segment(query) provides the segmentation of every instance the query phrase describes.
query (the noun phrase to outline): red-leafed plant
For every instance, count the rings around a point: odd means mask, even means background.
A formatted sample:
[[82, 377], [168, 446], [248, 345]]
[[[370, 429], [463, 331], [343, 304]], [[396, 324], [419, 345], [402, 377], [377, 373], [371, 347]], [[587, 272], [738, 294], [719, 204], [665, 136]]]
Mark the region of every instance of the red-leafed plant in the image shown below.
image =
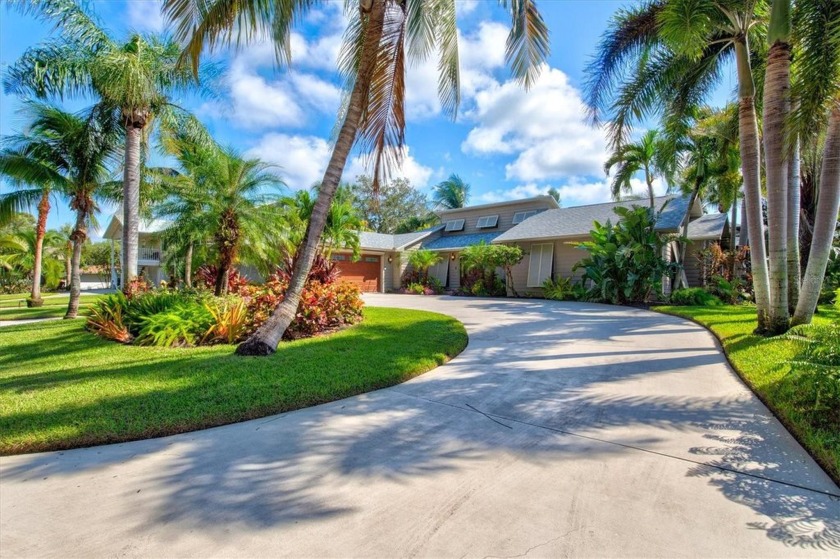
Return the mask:
[[[196, 286], [208, 289], [214, 289], [217, 281], [218, 271], [218, 267], [213, 264], [204, 264], [197, 269], [195, 273], [194, 282]], [[235, 268], [231, 268], [228, 273], [228, 284], [227, 293], [234, 294], [244, 294], [247, 290], [249, 283]]]

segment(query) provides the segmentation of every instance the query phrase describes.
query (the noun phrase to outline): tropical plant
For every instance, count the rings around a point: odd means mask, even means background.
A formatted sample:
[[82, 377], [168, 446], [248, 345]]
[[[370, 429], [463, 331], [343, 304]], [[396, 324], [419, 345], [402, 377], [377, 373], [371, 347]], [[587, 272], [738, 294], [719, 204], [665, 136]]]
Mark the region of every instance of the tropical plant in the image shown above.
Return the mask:
[[408, 263], [412, 268], [418, 272], [424, 281], [428, 282], [430, 269], [442, 261], [443, 257], [440, 253], [426, 249], [418, 249], [420, 250], [411, 251], [408, 255]]
[[447, 179], [439, 183], [433, 188], [432, 197], [433, 204], [440, 209], [453, 209], [462, 208], [466, 206], [469, 200], [470, 192], [470, 185], [466, 183], [456, 174], [451, 174]]
[[477, 271], [481, 274], [483, 287], [487, 294], [504, 294], [505, 290], [496, 290], [496, 271], [499, 267], [504, 271], [506, 283], [512, 294], [516, 296], [512, 275], [512, 268], [521, 262], [524, 256], [520, 247], [507, 245], [490, 245], [483, 242], [467, 247], [461, 252], [461, 262], [465, 271]]
[[697, 287], [695, 288], [686, 288], [674, 290], [670, 295], [670, 302], [672, 305], [687, 306], [718, 306], [723, 304], [719, 298], [702, 288]]
[[562, 301], [575, 299], [575, 291], [572, 279], [567, 277], [559, 277], [555, 279], [547, 278], [542, 286], [543, 291], [543, 295], [546, 299]]
[[[39, 239], [39, 233], [35, 230], [24, 230], [14, 234], [0, 235], [0, 246], [3, 250], [0, 256], [0, 266], [9, 269], [16, 268], [35, 283], [39, 284], [38, 294], [40, 295], [40, 286], [42, 278], [46, 287], [51, 290], [58, 286], [63, 274], [63, 265], [56, 257], [63, 244], [63, 239], [57, 231], [46, 231]], [[27, 302], [30, 306], [41, 306], [43, 300], [39, 298], [34, 300], [30, 298]]]
[[583, 269], [583, 282], [590, 282], [587, 292], [587, 299], [617, 304], [648, 301], [654, 293], [661, 293], [662, 279], [674, 267], [662, 258], [663, 250], [672, 239], [656, 232], [657, 213], [646, 207], [633, 206], [632, 208], [618, 207], [613, 210], [619, 218], [615, 225], [608, 221], [603, 225], [596, 221], [590, 233], [591, 240], [575, 246], [590, 253], [573, 267], [573, 271]]
[[[358, 259], [361, 252], [359, 234], [363, 224], [353, 204], [353, 196], [349, 188], [342, 187], [338, 190], [331, 204], [321, 238], [320, 253], [326, 255], [328, 260], [336, 249], [350, 250], [354, 259]], [[281, 242], [285, 256], [295, 255], [299, 252], [303, 244], [308, 226], [317, 201], [317, 188], [310, 191], [302, 190], [280, 200], [282, 230]]]
[[169, 195], [156, 211], [156, 215], [174, 222], [173, 232], [167, 234], [170, 239], [180, 237], [192, 242], [201, 237], [200, 231], [215, 250], [217, 275], [214, 287], [216, 296], [227, 293], [229, 273], [239, 261], [243, 249], [250, 251], [253, 261], [268, 261], [266, 254], [273, 243], [269, 242], [277, 223], [276, 212], [271, 204], [275, 197], [269, 189], [277, 189], [283, 185], [281, 179], [271, 171], [271, 166], [256, 159], [245, 159], [232, 149], [225, 148], [208, 139], [198, 142], [186, 135], [168, 140], [168, 151], [178, 159], [185, 173], [158, 177]]
[[604, 165], [605, 173], [609, 176], [611, 168], [618, 167], [611, 183], [611, 193], [614, 200], [620, 200], [622, 192], [629, 194], [632, 193], [632, 187], [631, 180], [638, 172], [643, 171], [651, 209], [655, 209], [653, 181], [658, 177], [662, 177], [666, 174], [665, 163], [662, 158], [662, 154], [666, 151], [656, 129], [650, 129], [638, 141], [623, 143], [617, 146], [613, 153]]
[[88, 224], [97, 210], [97, 199], [106, 196], [112, 169], [120, 154], [119, 136], [122, 124], [119, 114], [102, 104], [75, 115], [52, 106], [32, 101], [27, 106], [28, 120], [27, 152], [33, 156], [20, 164], [16, 173], [16, 179], [29, 184], [49, 183], [69, 198], [71, 210], [75, 212], [76, 216], [71, 237], [72, 244], [70, 296], [66, 318], [75, 318], [78, 313], [80, 289], [80, 265], [82, 246], [86, 242]]
[[[291, 282], [282, 303], [260, 329], [236, 350], [239, 355], [266, 355], [274, 352], [284, 332], [294, 319], [310, 266], [321, 245], [320, 238], [348, 156], [356, 143], [371, 155], [375, 186], [384, 173], [404, 156], [406, 59], [421, 60], [434, 53], [439, 54], [439, 91], [444, 111], [453, 116], [459, 103], [458, 35], [454, 0], [431, 2], [392, 0], [359, 0], [347, 2], [347, 14], [350, 18], [339, 63], [348, 91], [330, 160], [319, 188], [319, 194]], [[236, 37], [239, 44], [267, 36], [274, 38], [279, 61], [286, 62], [291, 58], [290, 42], [292, 26], [318, 2], [245, 0], [237, 2], [225, 0], [164, 0], [164, 13], [175, 25], [175, 36], [186, 43], [186, 54], [196, 68], [205, 45], [212, 48]], [[528, 88], [538, 76], [549, 50], [548, 31], [533, 0], [504, 1], [513, 22], [507, 44], [506, 58], [516, 77]]]
[[[180, 49], [178, 44], [165, 37], [133, 33], [122, 41], [110, 35], [94, 16], [75, 0], [18, 0], [10, 3], [26, 13], [32, 13], [45, 23], [55, 25], [59, 37], [27, 50], [7, 71], [4, 82], [6, 91], [22, 94], [33, 94], [42, 98], [53, 96], [62, 97], [68, 94], [95, 95], [107, 106], [119, 109], [125, 136], [123, 194], [123, 282], [127, 283], [137, 274], [138, 240], [140, 213], [140, 190], [143, 143], [153, 122], [172, 120], [180, 110], [170, 102], [169, 96], [193, 89], [196, 81], [189, 68], [179, 63]], [[215, 74], [213, 67], [205, 65], [201, 74]]]

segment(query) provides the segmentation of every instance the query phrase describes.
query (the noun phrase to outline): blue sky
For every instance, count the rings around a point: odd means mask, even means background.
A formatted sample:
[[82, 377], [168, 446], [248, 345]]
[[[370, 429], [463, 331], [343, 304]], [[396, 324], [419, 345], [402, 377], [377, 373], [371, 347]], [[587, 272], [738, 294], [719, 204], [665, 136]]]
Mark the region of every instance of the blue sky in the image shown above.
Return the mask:
[[[508, 27], [506, 16], [495, 0], [465, 0], [458, 2], [462, 91], [462, 104], [455, 122], [441, 114], [436, 95], [436, 72], [433, 60], [410, 67], [407, 80], [407, 155], [402, 169], [393, 174], [409, 178], [415, 187], [424, 191], [453, 172], [472, 185], [471, 205], [545, 193], [550, 186], [559, 189], [564, 207], [609, 200], [602, 164], [606, 157], [603, 131], [587, 126], [580, 98], [585, 68], [612, 13], [626, 2], [607, 0], [543, 0], [538, 4], [551, 31], [551, 57], [538, 83], [526, 93], [512, 81], [504, 64], [504, 42]], [[293, 35], [293, 65], [286, 70], [275, 67], [272, 44], [262, 43], [215, 54], [226, 68], [218, 99], [176, 99], [196, 113], [221, 142], [279, 165], [283, 176], [291, 189], [306, 188], [319, 179], [330, 152], [330, 138], [341, 97], [334, 65], [344, 26], [343, 1], [326, 1], [306, 19]], [[157, 32], [164, 29], [157, 0], [97, 0], [89, 3], [114, 35], [121, 37], [130, 31]], [[0, 63], [3, 67], [15, 61], [25, 49], [47, 38], [50, 30], [34, 20], [0, 8]], [[21, 130], [20, 99], [3, 94], [0, 98], [0, 134], [5, 135]], [[345, 180], [366, 171], [363, 159], [356, 154], [347, 165]], [[63, 207], [50, 218], [51, 228], [71, 220], [70, 212]], [[734, 75], [724, 76], [720, 98], [734, 87]], [[84, 99], [66, 103], [71, 109], [85, 106]]]

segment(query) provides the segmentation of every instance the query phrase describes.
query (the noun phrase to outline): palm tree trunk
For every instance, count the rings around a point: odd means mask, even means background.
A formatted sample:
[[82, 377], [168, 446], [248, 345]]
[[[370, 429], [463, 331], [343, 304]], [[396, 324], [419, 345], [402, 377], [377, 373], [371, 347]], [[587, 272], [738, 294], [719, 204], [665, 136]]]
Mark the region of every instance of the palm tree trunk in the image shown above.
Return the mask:
[[736, 262], [735, 254], [737, 249], [736, 240], [737, 210], [738, 206], [737, 201], [737, 194], [736, 194], [731, 204], [730, 229], [730, 241], [729, 248], [731, 255], [728, 260], [729, 274], [730, 280], [735, 279], [735, 260]]
[[126, 139], [123, 192], [123, 223], [122, 246], [123, 253], [122, 266], [122, 287], [126, 287], [137, 275], [138, 267], [139, 209], [140, 155], [143, 126], [139, 123], [146, 123], [136, 114], [132, 113], [131, 115], [126, 115]]
[[816, 308], [821, 289], [837, 223], [838, 211], [840, 207], [840, 97], [834, 101], [826, 135], [821, 172], [819, 196], [816, 206], [815, 219], [808, 263], [802, 279], [800, 294], [792, 324], [805, 324], [810, 323]]
[[690, 196], [689, 203], [684, 218], [682, 235], [684, 239], [680, 244], [680, 264], [682, 268], [680, 272], [677, 276], [677, 283], [674, 289], [679, 289], [682, 287], [688, 288], [687, 277], [685, 273], [685, 260], [687, 255], [688, 237], [688, 232], [691, 210], [699, 194], [700, 189], [702, 185], [702, 177], [698, 176], [695, 180], [695, 184]]
[[790, 313], [793, 314], [798, 301], [801, 277], [800, 256], [800, 213], [801, 197], [799, 176], [800, 170], [800, 148], [798, 137], [795, 142], [791, 155], [789, 167], [787, 211], [787, 262], [788, 284], [788, 302]]
[[376, 65], [377, 55], [382, 36], [385, 14], [384, 0], [371, 0], [356, 82], [351, 93], [345, 117], [340, 130], [323, 180], [318, 191], [318, 197], [308, 224], [300, 256], [297, 260], [284, 299], [264, 324], [244, 342], [237, 347], [236, 354], [241, 355], [269, 355], [274, 353], [285, 331], [294, 319], [303, 289], [320, 243], [320, 238], [325, 226], [329, 209], [342, 175], [347, 159], [355, 141], [359, 123], [364, 109], [367, 105], [370, 85]]
[[74, 230], [71, 236], [73, 247], [71, 263], [70, 297], [67, 311], [64, 317], [66, 319], [72, 319], [77, 317], [78, 312], [81, 288], [80, 281], [80, 266], [82, 247], [86, 239], [86, 212], [82, 210], [77, 210], [77, 216]]
[[41, 296], [41, 279], [42, 273], [43, 243], [46, 231], [47, 218], [50, 208], [49, 196], [50, 192], [45, 190], [38, 205], [38, 219], [36, 227], [36, 237], [33, 272], [33, 283], [30, 298], [27, 304], [32, 307], [40, 307], [43, 303]]
[[749, 231], [751, 267], [758, 319], [758, 331], [765, 331], [769, 305], [769, 284], [765, 245], [763, 217], [761, 203], [760, 158], [759, 139], [754, 97], [755, 91], [750, 67], [749, 50], [745, 41], [735, 41], [735, 48], [739, 82], [739, 132], [747, 223]]
[[654, 196], [653, 184], [653, 179], [649, 170], [647, 166], [645, 168], [645, 175], [646, 181], [649, 197], [649, 201], [651, 210], [656, 211]]
[[185, 256], [184, 273], [184, 279], [186, 287], [192, 287], [192, 268], [193, 252], [194, 246], [192, 240], [188, 244]]
[[741, 211], [741, 215], [739, 237], [740, 246], [749, 246], [749, 239], [748, 218], [746, 206], [746, 199], [743, 192], [743, 186], [742, 188]]
[[[770, 305], [766, 329], [773, 334], [780, 334], [788, 329], [790, 320], [788, 300], [788, 208], [789, 150], [786, 144], [785, 122], [790, 110], [790, 75], [791, 47], [784, 38], [773, 42], [768, 55], [764, 92], [764, 112], [763, 116], [768, 214], [769, 268]], [[785, 1], [775, 0], [774, 11]]]

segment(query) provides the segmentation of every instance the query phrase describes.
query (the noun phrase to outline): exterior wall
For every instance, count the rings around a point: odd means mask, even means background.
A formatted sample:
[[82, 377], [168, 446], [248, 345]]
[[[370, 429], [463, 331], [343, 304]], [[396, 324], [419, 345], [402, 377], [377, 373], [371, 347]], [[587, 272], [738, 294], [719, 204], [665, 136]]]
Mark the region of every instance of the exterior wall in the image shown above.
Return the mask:
[[694, 241], [688, 243], [686, 254], [686, 261], [684, 267], [688, 284], [691, 287], [703, 287], [703, 264], [698, 257], [698, 252], [707, 247], [707, 241]]
[[401, 263], [400, 254], [395, 252], [387, 252], [382, 257], [382, 289], [383, 292], [394, 291], [400, 287], [400, 277]]
[[[447, 253], [445, 257], [449, 258], [448, 281], [448, 289], [456, 290], [460, 288], [461, 263], [460, 262], [460, 253]], [[455, 258], [453, 259], [450, 257], [454, 254]]]
[[[548, 202], [539, 200], [529, 200], [518, 204], [514, 204], [497, 207], [488, 207], [475, 209], [467, 208], [457, 211], [452, 211], [441, 215], [441, 222], [457, 219], [465, 219], [464, 230], [456, 232], [442, 233], [446, 236], [468, 234], [496, 232], [500, 233], [511, 229], [514, 225], [512, 221], [515, 213], [523, 211], [543, 209], [551, 209]], [[479, 218], [487, 215], [499, 215], [497, 227], [480, 229], [476, 227]]]
[[[583, 273], [579, 271], [572, 273], [573, 266], [587, 255], [585, 251], [575, 248], [574, 244], [567, 244], [587, 241], [588, 237], [553, 240], [554, 250], [552, 264], [552, 278], [567, 277], [579, 278]], [[542, 296], [542, 287], [527, 287], [530, 258], [530, 248], [532, 244], [542, 244], [543, 242], [537, 241], [533, 243], [528, 242], [516, 243], [526, 254], [522, 261], [516, 266], [512, 268], [513, 283], [516, 291], [519, 295], [525, 295]]]

